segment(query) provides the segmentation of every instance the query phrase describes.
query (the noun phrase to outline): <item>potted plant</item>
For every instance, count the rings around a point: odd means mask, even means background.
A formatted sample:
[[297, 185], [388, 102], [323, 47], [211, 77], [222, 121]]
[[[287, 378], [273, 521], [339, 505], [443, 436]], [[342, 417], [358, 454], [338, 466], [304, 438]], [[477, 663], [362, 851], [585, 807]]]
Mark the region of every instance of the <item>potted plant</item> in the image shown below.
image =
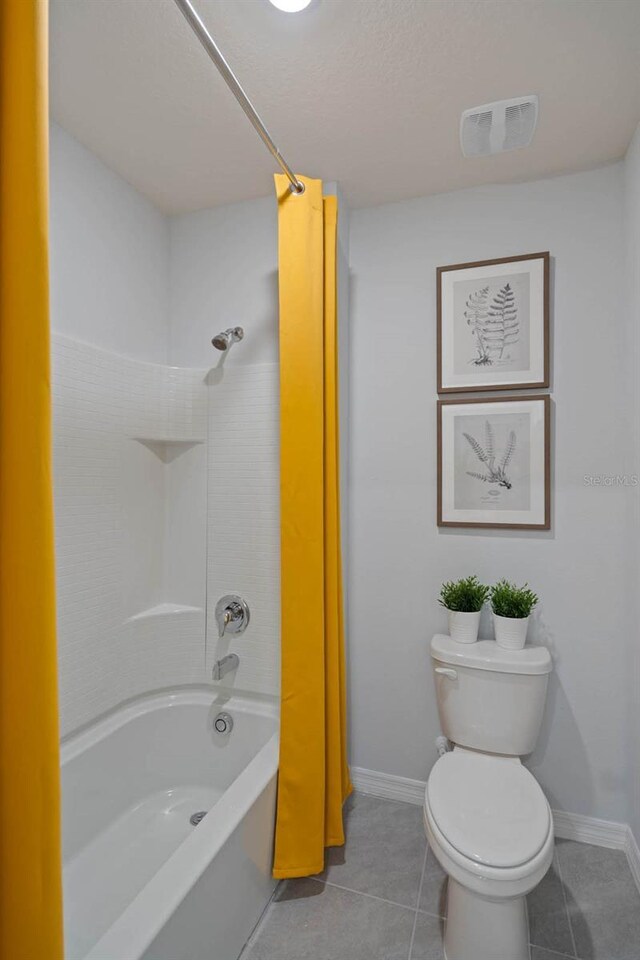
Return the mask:
[[473, 575], [453, 582], [446, 582], [442, 585], [438, 602], [448, 610], [449, 634], [454, 641], [461, 643], [472, 643], [477, 640], [481, 611], [483, 606], [489, 595], [489, 588], [479, 582], [477, 577]]
[[493, 612], [495, 636], [496, 643], [502, 647], [510, 649], [522, 649], [525, 645], [528, 625], [531, 611], [538, 601], [537, 595], [531, 591], [526, 583], [521, 588], [503, 578], [491, 588], [491, 604]]

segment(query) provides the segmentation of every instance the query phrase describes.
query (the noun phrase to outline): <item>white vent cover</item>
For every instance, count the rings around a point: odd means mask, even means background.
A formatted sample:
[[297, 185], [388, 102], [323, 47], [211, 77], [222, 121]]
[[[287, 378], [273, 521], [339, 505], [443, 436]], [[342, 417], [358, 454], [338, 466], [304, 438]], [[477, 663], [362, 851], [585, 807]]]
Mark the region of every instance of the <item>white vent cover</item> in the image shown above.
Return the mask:
[[528, 146], [531, 142], [537, 121], [538, 109], [538, 98], [534, 95], [486, 104], [463, 112], [460, 125], [460, 137], [462, 152], [465, 157], [485, 156]]

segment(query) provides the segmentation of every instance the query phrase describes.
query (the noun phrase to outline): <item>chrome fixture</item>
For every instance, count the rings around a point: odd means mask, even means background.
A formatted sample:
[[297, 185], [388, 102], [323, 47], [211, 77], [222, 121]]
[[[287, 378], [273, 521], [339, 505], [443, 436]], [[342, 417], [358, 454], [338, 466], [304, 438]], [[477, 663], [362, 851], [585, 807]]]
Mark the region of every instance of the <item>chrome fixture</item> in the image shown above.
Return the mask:
[[249, 624], [250, 614], [248, 605], [244, 599], [237, 595], [225, 595], [217, 602], [215, 610], [215, 618], [218, 625], [220, 640], [227, 634], [240, 634], [244, 632]]
[[231, 733], [234, 723], [233, 718], [227, 712], [221, 712], [215, 717], [213, 725], [216, 732], [220, 734], [227, 735]]
[[305, 189], [304, 184], [298, 179], [280, 153], [264, 124], [217, 45], [209, 33], [202, 20], [189, 0], [175, 0], [178, 7], [241, 107], [256, 131], [290, 182], [290, 191], [295, 194], [302, 194]]
[[239, 327], [229, 328], [225, 331], [218, 334], [211, 341], [213, 346], [217, 349], [223, 352], [227, 351], [233, 344], [242, 340], [244, 336], [243, 328], [238, 326]]
[[222, 680], [225, 675], [231, 671], [237, 669], [239, 665], [239, 657], [235, 654], [230, 654], [215, 662], [212, 673], [214, 682]]
[[191, 815], [190, 820], [190, 825], [196, 826], [203, 820], [206, 815], [208, 811], [198, 811]]

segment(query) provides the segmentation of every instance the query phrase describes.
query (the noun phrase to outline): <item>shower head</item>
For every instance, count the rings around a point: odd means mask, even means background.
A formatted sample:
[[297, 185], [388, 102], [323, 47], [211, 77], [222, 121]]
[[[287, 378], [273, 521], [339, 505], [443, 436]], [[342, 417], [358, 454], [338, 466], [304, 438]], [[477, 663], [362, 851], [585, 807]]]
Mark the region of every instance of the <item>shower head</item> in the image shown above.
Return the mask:
[[242, 327], [235, 327], [233, 328], [229, 328], [225, 331], [218, 334], [211, 341], [213, 346], [217, 349], [223, 352], [227, 351], [234, 343], [243, 340], [244, 332]]

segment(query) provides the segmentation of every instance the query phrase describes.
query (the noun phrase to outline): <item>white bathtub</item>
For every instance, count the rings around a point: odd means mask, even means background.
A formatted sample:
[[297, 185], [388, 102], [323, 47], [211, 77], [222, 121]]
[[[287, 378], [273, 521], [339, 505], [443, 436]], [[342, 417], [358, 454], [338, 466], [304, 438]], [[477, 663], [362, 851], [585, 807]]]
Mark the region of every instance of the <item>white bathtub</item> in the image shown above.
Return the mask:
[[[125, 707], [62, 744], [65, 960], [235, 960], [274, 889], [271, 868], [278, 746], [275, 707], [235, 696], [223, 702], [213, 690], [189, 690], [148, 697]], [[233, 732], [227, 736], [215, 733], [212, 719], [222, 710], [234, 718]], [[190, 815], [199, 810], [210, 811], [197, 827], [190, 824]]]

